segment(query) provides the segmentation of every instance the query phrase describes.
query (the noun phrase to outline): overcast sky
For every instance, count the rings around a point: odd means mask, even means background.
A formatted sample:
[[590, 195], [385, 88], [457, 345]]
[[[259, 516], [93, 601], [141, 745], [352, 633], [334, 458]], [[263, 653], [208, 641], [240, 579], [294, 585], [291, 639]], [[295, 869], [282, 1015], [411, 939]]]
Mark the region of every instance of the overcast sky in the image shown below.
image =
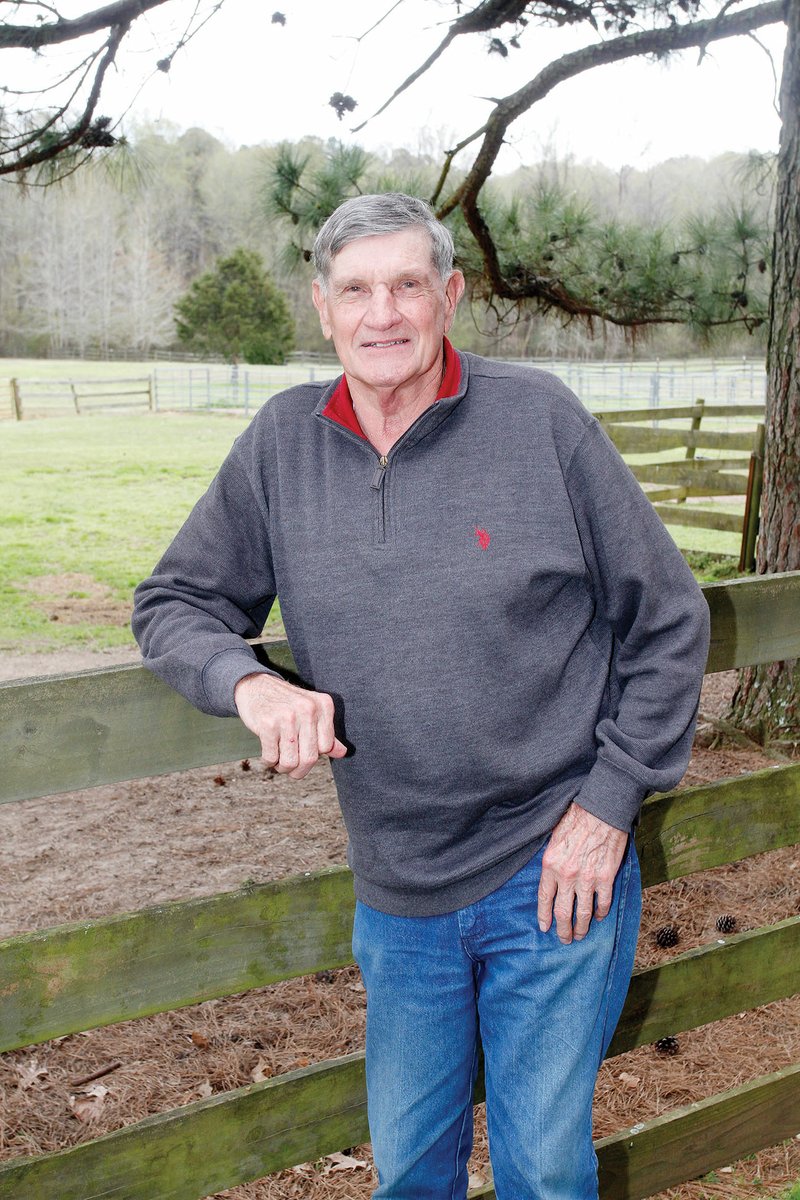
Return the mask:
[[[369, 149], [402, 146], [412, 150], [441, 150], [479, 126], [490, 110], [482, 96], [501, 96], [515, 89], [551, 59], [590, 40], [585, 31], [528, 27], [519, 50], [504, 58], [486, 52], [486, 37], [459, 38], [438, 63], [386, 112], [355, 136], [350, 127], [371, 114], [441, 39], [445, 17], [454, 9], [432, 0], [403, 0], [377, 30], [357, 40], [393, 4], [391, 0], [226, 0], [222, 8], [174, 61], [169, 74], [156, 72], [138, 96], [131, 114], [187, 128], [198, 124], [233, 146], [300, 138], [304, 133], [355, 141]], [[776, 150], [779, 130], [773, 69], [767, 54], [752, 38], [742, 37], [714, 43], [700, 66], [697, 51], [687, 51], [663, 64], [635, 60], [597, 69], [562, 85], [514, 127], [500, 166], [508, 169], [537, 160], [548, 146], [560, 156], [637, 167], [685, 154], [709, 157], [728, 150]], [[176, 0], [136, 21], [135, 38], [106, 94], [103, 110], [118, 113], [169, 46], [164, 33], [168, 21], [174, 30], [195, 8], [195, 0]], [[759, 30], [758, 39], [771, 50], [779, 75], [785, 38], [782, 24]], [[359, 107], [340, 122], [326, 101], [335, 90], [354, 95]], [[82, 11], [86, 4], [68, 0], [60, 6], [65, 12]], [[285, 14], [285, 25], [271, 23], [274, 10]]]

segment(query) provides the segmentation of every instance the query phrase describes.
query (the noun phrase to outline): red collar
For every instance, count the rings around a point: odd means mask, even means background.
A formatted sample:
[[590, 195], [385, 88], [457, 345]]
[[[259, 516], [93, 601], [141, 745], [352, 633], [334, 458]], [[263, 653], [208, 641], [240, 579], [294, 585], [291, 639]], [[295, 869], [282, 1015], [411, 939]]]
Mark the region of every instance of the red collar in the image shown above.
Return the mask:
[[[355, 413], [349, 387], [344, 374], [322, 413], [365, 440], [367, 440]], [[444, 372], [436, 401], [456, 395], [461, 379], [461, 370], [459, 357], [446, 336], [444, 342]]]

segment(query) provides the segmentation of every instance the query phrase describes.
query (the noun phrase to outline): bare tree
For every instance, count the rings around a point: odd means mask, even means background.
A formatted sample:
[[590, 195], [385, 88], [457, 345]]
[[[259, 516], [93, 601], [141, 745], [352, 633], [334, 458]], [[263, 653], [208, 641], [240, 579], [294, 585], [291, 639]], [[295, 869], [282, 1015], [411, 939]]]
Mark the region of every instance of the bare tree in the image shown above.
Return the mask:
[[[0, 17], [0, 50], [29, 52], [45, 59], [49, 51], [75, 43], [76, 57], [66, 68], [56, 59], [45, 83], [40, 89], [23, 89], [7, 85], [0, 89], [0, 174], [27, 178], [32, 170], [50, 165], [50, 178], [69, 173], [98, 152], [116, 146], [120, 140], [115, 131], [119, 120], [99, 113], [103, 84], [136, 20], [149, 11], [175, 4], [175, 0], [118, 0], [72, 18], [63, 17], [48, 0], [6, 0], [4, 7], [13, 15]], [[196, 0], [182, 29], [153, 66], [153, 71], [169, 71], [172, 59], [219, 8], [225, 0]]]

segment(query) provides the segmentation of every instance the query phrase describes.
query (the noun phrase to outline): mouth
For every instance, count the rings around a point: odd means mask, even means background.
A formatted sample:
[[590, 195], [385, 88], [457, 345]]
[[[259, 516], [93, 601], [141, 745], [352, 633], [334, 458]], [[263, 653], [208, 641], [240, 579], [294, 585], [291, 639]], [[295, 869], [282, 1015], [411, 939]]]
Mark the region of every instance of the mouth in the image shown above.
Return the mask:
[[381, 341], [370, 341], [361, 344], [363, 348], [385, 349], [408, 344], [409, 339], [405, 338], [394, 339]]

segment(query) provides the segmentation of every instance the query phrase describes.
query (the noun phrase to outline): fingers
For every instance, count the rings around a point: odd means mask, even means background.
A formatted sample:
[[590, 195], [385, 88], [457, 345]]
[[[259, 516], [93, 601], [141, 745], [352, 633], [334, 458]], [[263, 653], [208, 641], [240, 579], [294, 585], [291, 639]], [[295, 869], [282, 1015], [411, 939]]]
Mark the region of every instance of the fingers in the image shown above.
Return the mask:
[[557, 937], [564, 944], [583, 939], [590, 929], [592, 919], [602, 920], [608, 915], [612, 902], [614, 881], [628, 841], [627, 834], [608, 825], [573, 803], [555, 828], [543, 857], [538, 902], [538, 918], [540, 929], [547, 933], [555, 919]]
[[[546, 877], [543, 869], [538, 898], [538, 921], [541, 932], [547, 932], [555, 918], [557, 936], [563, 944], [569, 944], [574, 940], [581, 940], [588, 932], [593, 915], [597, 915], [594, 889], [576, 886], [576, 881], [568, 878], [559, 879], [554, 871], [548, 871]], [[603, 915], [607, 914], [609, 907], [607, 906]]]
[[537, 915], [539, 927], [542, 932], [547, 932], [550, 928], [553, 916], [553, 906], [557, 890], [557, 885], [554, 873], [543, 864], [538, 893], [538, 906]]
[[336, 738], [334, 730], [334, 706], [330, 695], [299, 688], [276, 676], [259, 673], [245, 677], [237, 683], [234, 693], [236, 706], [243, 723], [260, 738], [263, 760], [278, 772], [298, 780], [305, 777], [321, 756], [341, 759], [347, 752], [347, 747]]

